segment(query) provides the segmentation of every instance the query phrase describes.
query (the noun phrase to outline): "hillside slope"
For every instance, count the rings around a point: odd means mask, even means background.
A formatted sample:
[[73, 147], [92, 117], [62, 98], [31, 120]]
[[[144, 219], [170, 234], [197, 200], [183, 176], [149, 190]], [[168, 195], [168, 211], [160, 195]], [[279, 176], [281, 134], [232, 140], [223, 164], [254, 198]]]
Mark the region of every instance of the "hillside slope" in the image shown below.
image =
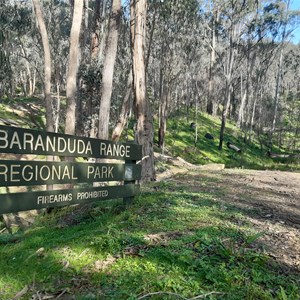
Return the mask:
[[[206, 114], [199, 114], [197, 121], [197, 139], [196, 143], [196, 129], [191, 127], [191, 123], [196, 123], [194, 119], [183, 117], [172, 117], [168, 122], [166, 137], [166, 144], [164, 153], [174, 156], [179, 156], [191, 163], [196, 164], [205, 164], [212, 163], [225, 164], [226, 168], [246, 168], [262, 170], [267, 169], [290, 170], [288, 171], [300, 170], [300, 159], [271, 159], [267, 154], [268, 149], [267, 141], [258, 141], [255, 134], [252, 142], [245, 143], [243, 138], [244, 134], [241, 130], [237, 128], [234, 124], [228, 123], [225, 131], [224, 142], [222, 152], [218, 148], [219, 142], [220, 120], [212, 117]], [[225, 146], [228, 142], [238, 147], [242, 151], [239, 153]], [[284, 151], [274, 146], [272, 151], [280, 153]], [[205, 138], [208, 133], [213, 139]]]
[[[181, 114], [169, 117], [167, 127], [165, 147], [164, 151], [156, 147], [154, 151], [176, 157], [178, 156], [190, 163], [195, 164], [208, 164], [212, 163], [225, 164], [226, 168], [248, 168], [261, 170], [268, 169], [273, 169], [293, 171], [300, 171], [300, 159], [272, 159], [267, 156], [268, 147], [266, 141], [259, 142], [255, 137], [251, 143], [245, 143], [242, 131], [238, 129], [235, 125], [228, 122], [225, 132], [223, 150], [219, 152], [218, 147], [219, 141], [220, 119], [212, 117], [206, 114], [199, 114], [197, 120], [192, 116], [187, 117]], [[24, 98], [26, 99], [6, 100], [0, 101], [0, 124], [3, 124], [28, 128], [45, 129], [45, 124], [44, 109], [42, 100], [38, 98]], [[133, 133], [134, 121], [130, 121], [128, 127], [123, 133], [123, 141], [129, 137], [132, 139], [134, 135]], [[242, 150], [240, 154], [226, 147], [228, 141]], [[155, 144], [157, 144], [157, 137], [158, 125], [155, 119]], [[273, 146], [273, 151], [280, 152], [284, 150], [274, 147]], [[214, 138], [210, 140], [204, 136], [208, 134]], [[197, 124], [197, 129], [191, 126], [191, 123]], [[159, 163], [158, 168], [163, 167]], [[197, 142], [196, 139], [196, 130], [197, 132]]]

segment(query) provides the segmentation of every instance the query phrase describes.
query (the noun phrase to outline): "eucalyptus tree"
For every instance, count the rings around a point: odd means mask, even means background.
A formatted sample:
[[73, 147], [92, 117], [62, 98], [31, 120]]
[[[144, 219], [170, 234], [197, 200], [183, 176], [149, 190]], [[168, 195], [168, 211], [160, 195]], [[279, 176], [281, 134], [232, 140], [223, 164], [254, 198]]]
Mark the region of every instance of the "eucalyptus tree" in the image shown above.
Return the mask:
[[136, 140], [142, 147], [143, 158], [141, 163], [142, 165], [142, 181], [150, 181], [155, 179], [153, 144], [153, 139], [154, 135], [153, 128], [153, 124], [151, 114], [151, 110], [148, 100], [147, 102], [146, 87], [145, 56], [144, 48], [145, 49], [146, 28], [147, 8], [147, 0], [130, 0], [130, 18], [132, 46], [133, 77], [133, 87], [135, 104], [134, 108], [137, 122]]
[[12, 7], [7, 3], [9, 1], [2, 1], [0, 4], [0, 97], [5, 95], [9, 95], [13, 93], [12, 82], [13, 82], [12, 75], [12, 70], [10, 62], [10, 44], [8, 38], [10, 30], [10, 25], [11, 19], [13, 15]]
[[[132, 56], [130, 26], [129, 12], [130, 4], [128, 3], [123, 3], [123, 12], [120, 27], [120, 36], [118, 48], [118, 54], [115, 69], [114, 92], [113, 94], [114, 98], [111, 109], [112, 123], [114, 126], [111, 137], [115, 141], [119, 140], [124, 129], [129, 129], [129, 119], [133, 117], [133, 79]], [[145, 62], [145, 69], [147, 69], [147, 62]], [[128, 138], [127, 133], [125, 138]]]
[[111, 100], [113, 84], [114, 66], [115, 66], [117, 51], [118, 42], [119, 30], [121, 15], [121, 0], [112, 0], [112, 6], [107, 37], [104, 64], [102, 77], [101, 96], [99, 112], [98, 138], [104, 139], [108, 139], [109, 135], [109, 125], [111, 104]]
[[98, 132], [99, 108], [101, 97], [101, 92], [103, 66], [105, 55], [105, 49], [107, 38], [109, 21], [111, 13], [111, 6], [112, 2], [109, 0], [103, 0], [89, 1], [85, 0], [83, 37], [81, 40], [81, 45], [82, 59], [78, 76], [79, 88], [78, 111], [81, 110], [80, 117], [78, 120], [79, 126], [78, 126], [82, 133], [91, 137], [96, 137]]
[[277, 10], [280, 11], [279, 18], [279, 22], [280, 26], [278, 31], [280, 38], [278, 42], [279, 44], [280, 53], [278, 63], [276, 78], [276, 82], [274, 100], [274, 111], [270, 135], [272, 139], [273, 132], [276, 130], [276, 125], [279, 119], [278, 112], [280, 105], [281, 98], [282, 92], [282, 88], [284, 77], [285, 72], [286, 64], [284, 64], [285, 55], [287, 51], [287, 47], [289, 46], [288, 40], [290, 36], [295, 28], [296, 24], [292, 24], [295, 22], [299, 22], [300, 11], [295, 11], [293, 12], [289, 10], [290, 4], [290, 0], [286, 0], [278, 4]]
[[55, 131], [57, 132], [60, 126], [64, 121], [63, 111], [61, 109], [61, 93], [66, 92], [66, 80], [69, 49], [69, 41], [72, 22], [72, 12], [69, 5], [67, 3], [60, 1], [48, 1], [44, 3], [45, 17], [47, 21], [49, 39], [52, 61], [52, 98]]
[[236, 72], [238, 63], [238, 47], [243, 41], [243, 36], [248, 22], [251, 17], [252, 9], [254, 9], [255, 1], [246, 3], [247, 2], [238, 0], [225, 2], [220, 8], [220, 33], [219, 35], [222, 40], [222, 53], [223, 59], [222, 64], [224, 80], [225, 80], [224, 95], [223, 107], [221, 116], [222, 118], [219, 142], [219, 150], [222, 150], [224, 138], [224, 133], [228, 114], [231, 103], [231, 99], [233, 94], [233, 88], [234, 73]]
[[204, 23], [208, 29], [205, 35], [209, 37], [208, 39], [210, 58], [209, 64], [208, 83], [207, 104], [206, 109], [207, 113], [212, 115], [216, 115], [216, 111], [217, 105], [215, 97], [215, 91], [216, 55], [217, 43], [218, 35], [217, 37], [218, 32], [217, 28], [220, 21], [220, 1], [212, 0], [206, 2], [208, 6], [208, 16], [206, 17], [207, 21]]
[[277, 35], [273, 33], [273, 37], [270, 41], [269, 33], [275, 28], [273, 22], [269, 21], [270, 15], [267, 8], [261, 2], [252, 13], [251, 21], [250, 21], [244, 34], [245, 42], [240, 44], [241, 52], [245, 52], [245, 63], [240, 65], [244, 66], [244, 71], [241, 67], [240, 84], [241, 90], [240, 101], [240, 105], [237, 118], [237, 126], [243, 129], [245, 133], [244, 141], [247, 141], [247, 131], [249, 131], [249, 141], [251, 141], [255, 115], [258, 100], [262, 94], [261, 89], [265, 83], [264, 80], [271, 64], [274, 59], [274, 53], [277, 47], [274, 41]]
[[280, 102], [278, 108], [278, 116], [274, 133], [277, 133], [277, 141], [279, 146], [284, 146], [288, 148], [288, 150], [297, 150], [297, 137], [300, 142], [299, 129], [299, 108], [300, 110], [299, 93], [300, 67], [299, 45], [295, 45], [291, 43], [286, 43], [284, 52], [283, 53], [283, 59], [282, 63], [284, 67], [283, 74], [281, 79]]
[[279, 92], [281, 81], [281, 77], [283, 61], [283, 52], [284, 44], [287, 34], [287, 28], [288, 14], [290, 2], [290, 0], [287, 0], [286, 5], [285, 14], [283, 15], [281, 19], [282, 27], [280, 51], [278, 66], [278, 68], [276, 78], [275, 96], [274, 99], [274, 113], [270, 135], [272, 136], [276, 126], [277, 117], [279, 102]]
[[51, 54], [49, 42], [48, 33], [45, 22], [40, 2], [39, 0], [32, 0], [41, 36], [44, 53], [44, 92], [46, 111], [46, 125], [47, 131], [54, 132], [54, 125], [52, 105], [51, 88]]
[[[30, 4], [22, 2], [16, 2], [5, 0], [0, 2], [0, 96], [15, 96], [19, 89], [20, 83], [22, 83], [21, 78], [24, 73], [24, 83], [26, 79], [26, 73], [29, 61], [23, 60], [21, 46], [19, 42], [22, 37], [26, 36], [27, 32], [30, 31], [31, 25], [31, 12], [32, 10]], [[26, 83], [25, 85], [26, 93], [27, 91]], [[33, 71], [31, 67], [29, 71]]]
[[290, 25], [293, 18], [291, 13], [288, 8], [289, 1], [280, 1], [282, 2], [268, 3], [264, 6], [262, 15], [256, 30], [260, 33], [263, 37], [258, 48], [258, 53], [257, 57], [259, 62], [256, 71], [256, 80], [258, 83], [254, 87], [256, 94], [258, 89], [263, 89], [263, 91], [259, 92], [260, 96], [255, 98], [252, 112], [252, 116], [250, 124], [250, 139], [251, 136], [255, 111], [255, 105], [258, 98], [261, 98], [259, 105], [260, 106], [258, 119], [260, 126], [259, 132], [261, 132], [261, 127], [262, 123], [268, 129], [269, 135], [269, 143], [271, 146], [271, 141], [273, 134], [276, 130], [276, 122], [279, 125], [282, 115], [281, 106], [285, 104], [280, 104], [280, 99], [283, 99], [283, 85], [286, 76], [284, 76], [286, 65], [285, 67], [284, 59], [287, 48], [289, 44], [286, 40], [292, 31]]
[[198, 50], [200, 25], [198, 1], [194, 1], [186, 0], [182, 1], [174, 0], [168, 0], [162, 2], [152, 1], [149, 6], [149, 14], [153, 21], [148, 23], [150, 27], [150, 32], [148, 40], [149, 49], [147, 56], [149, 60], [148, 75], [149, 73], [149, 87], [152, 89], [154, 98], [159, 99], [157, 105], [159, 113], [158, 116], [159, 121], [158, 140], [159, 147], [164, 148], [164, 141], [165, 137], [167, 120], [169, 112], [175, 108], [174, 101], [174, 91], [177, 85], [182, 86], [180, 79], [183, 74], [183, 82], [190, 76], [193, 71], [188, 68], [196, 58], [196, 54]]
[[68, 70], [66, 91], [67, 97], [66, 113], [65, 124], [65, 133], [70, 134], [75, 134], [76, 114], [76, 105], [77, 83], [77, 75], [79, 63], [79, 39], [81, 28], [82, 19], [83, 11], [83, 0], [75, 0], [74, 3], [72, 24], [70, 36], [70, 46], [69, 55]]

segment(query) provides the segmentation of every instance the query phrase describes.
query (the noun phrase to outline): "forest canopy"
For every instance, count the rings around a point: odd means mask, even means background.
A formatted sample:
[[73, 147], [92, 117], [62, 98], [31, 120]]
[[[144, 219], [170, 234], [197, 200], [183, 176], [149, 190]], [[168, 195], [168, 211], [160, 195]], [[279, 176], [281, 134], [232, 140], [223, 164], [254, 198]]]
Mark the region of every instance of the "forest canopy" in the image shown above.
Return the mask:
[[[68, 1], [50, 0], [2, 0], [0, 6], [0, 99], [5, 102], [15, 98], [39, 97], [43, 99], [45, 110], [45, 126], [47, 130], [103, 139], [119, 140], [124, 128], [134, 129], [136, 141], [143, 145], [143, 179], [150, 180], [155, 179], [153, 152], [154, 141], [164, 150], [168, 118], [194, 111], [220, 117], [221, 123], [218, 149], [222, 150], [228, 119], [237, 125], [244, 133], [244, 141], [250, 143], [256, 137], [271, 148], [274, 143], [288, 152], [299, 152], [300, 112], [300, 44], [295, 44], [293, 35], [299, 24], [299, 11], [291, 10], [291, 0], [258, 1], [254, 0], [134, 0], [127, 1], [115, 0], [72, 0]], [[158, 131], [154, 132], [154, 122], [158, 123]]]

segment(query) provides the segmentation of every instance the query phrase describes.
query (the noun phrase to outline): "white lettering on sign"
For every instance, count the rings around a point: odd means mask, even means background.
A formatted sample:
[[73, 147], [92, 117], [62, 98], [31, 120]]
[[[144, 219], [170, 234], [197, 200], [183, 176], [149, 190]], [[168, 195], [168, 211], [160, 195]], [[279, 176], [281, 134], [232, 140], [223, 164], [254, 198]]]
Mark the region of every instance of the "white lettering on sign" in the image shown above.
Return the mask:
[[42, 137], [39, 135], [38, 135], [35, 146], [35, 151], [39, 149], [37, 148], [40, 148], [40, 150], [45, 151], [45, 149]]
[[33, 135], [29, 133], [24, 133], [24, 148], [27, 149], [31, 150], [32, 151], [34, 150], [33, 143]]
[[[7, 131], [3, 130], [0, 130], [0, 148], [5, 149], [3, 148], [7, 148], [9, 143], [8, 140], [8, 135]], [[4, 141], [4, 145], [3, 143]]]
[[0, 165], [0, 178], [6, 182], [8, 181], [8, 167], [5, 165]]
[[[33, 169], [31, 165], [25, 165], [22, 170], [22, 177], [26, 182], [27, 180], [27, 182], [32, 180], [33, 178], [33, 174], [32, 169]], [[29, 171], [27, 170], [28, 168], [29, 170]]]
[[101, 142], [100, 147], [100, 155], [109, 156], [116, 156], [129, 158], [130, 156], [130, 146], [128, 145], [112, 144], [108, 143], [108, 144]]
[[17, 131], [14, 132], [9, 140], [8, 132], [4, 130], [0, 130], [0, 149], [16, 149], [20, 151], [40, 151], [64, 153], [67, 152], [72, 154], [75, 153], [87, 155], [93, 155], [91, 143], [90, 141], [85, 141], [81, 139], [77, 138], [69, 137], [62, 137], [52, 136], [54, 137], [47, 136], [43, 138], [39, 133], [35, 139], [33, 134], [29, 133], [25, 133], [19, 135]]
[[112, 174], [114, 167], [112, 166], [104, 166], [98, 167], [100, 166], [95, 166], [89, 165], [91, 166], [88, 166], [87, 174], [87, 178], [90, 179], [92, 179], [91, 178], [95, 180], [98, 179], [105, 179], [114, 178], [113, 173]]
[[20, 182], [20, 178], [18, 178], [18, 173], [19, 175], [18, 168], [21, 166], [19, 165], [11, 165], [10, 176], [10, 181], [13, 182]]
[[33, 181], [37, 181], [41, 180], [43, 181], [54, 180], [52, 181], [59, 180], [78, 180], [76, 173], [75, 166], [63, 165], [29, 165], [12, 164], [8, 166], [4, 164], [0, 164], [0, 181], [5, 182], [16, 182], [27, 181], [25, 182]]
[[72, 201], [73, 197], [74, 196], [70, 193], [66, 194], [54, 194], [43, 196], [38, 196], [37, 199], [37, 203], [38, 205], [45, 204], [50, 204], [62, 202], [68, 202]]
[[99, 198], [107, 197], [108, 195], [108, 190], [101, 190], [103, 191], [98, 191], [82, 192], [78, 192], [77, 195], [77, 200], [85, 200]]
[[20, 141], [19, 137], [17, 133], [18, 132], [14, 132], [14, 133], [11, 140], [10, 147], [11, 148], [15, 145], [19, 148], [21, 148], [22, 147]]

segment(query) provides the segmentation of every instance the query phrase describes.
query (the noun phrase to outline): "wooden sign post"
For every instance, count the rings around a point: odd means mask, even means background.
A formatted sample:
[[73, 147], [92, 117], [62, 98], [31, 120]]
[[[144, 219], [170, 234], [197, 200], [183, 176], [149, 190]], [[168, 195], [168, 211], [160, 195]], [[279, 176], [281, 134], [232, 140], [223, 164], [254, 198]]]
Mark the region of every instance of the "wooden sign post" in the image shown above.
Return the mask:
[[[0, 160], [0, 186], [4, 187], [13, 186], [29, 186], [73, 183], [75, 188], [58, 190], [0, 194], [0, 214], [36, 209], [69, 205], [123, 197], [126, 204], [130, 198], [139, 193], [139, 186], [135, 182], [141, 178], [141, 166], [135, 163], [142, 158], [142, 151], [141, 146], [131, 143], [115, 143], [110, 141], [32, 130], [0, 125], [0, 153], [28, 154], [90, 158], [103, 158], [120, 160], [121, 163], [56, 162], [22, 160]], [[107, 182], [109, 181], [123, 182], [123, 185], [92, 187], [94, 182]], [[80, 187], [84, 183], [89, 187]]]

